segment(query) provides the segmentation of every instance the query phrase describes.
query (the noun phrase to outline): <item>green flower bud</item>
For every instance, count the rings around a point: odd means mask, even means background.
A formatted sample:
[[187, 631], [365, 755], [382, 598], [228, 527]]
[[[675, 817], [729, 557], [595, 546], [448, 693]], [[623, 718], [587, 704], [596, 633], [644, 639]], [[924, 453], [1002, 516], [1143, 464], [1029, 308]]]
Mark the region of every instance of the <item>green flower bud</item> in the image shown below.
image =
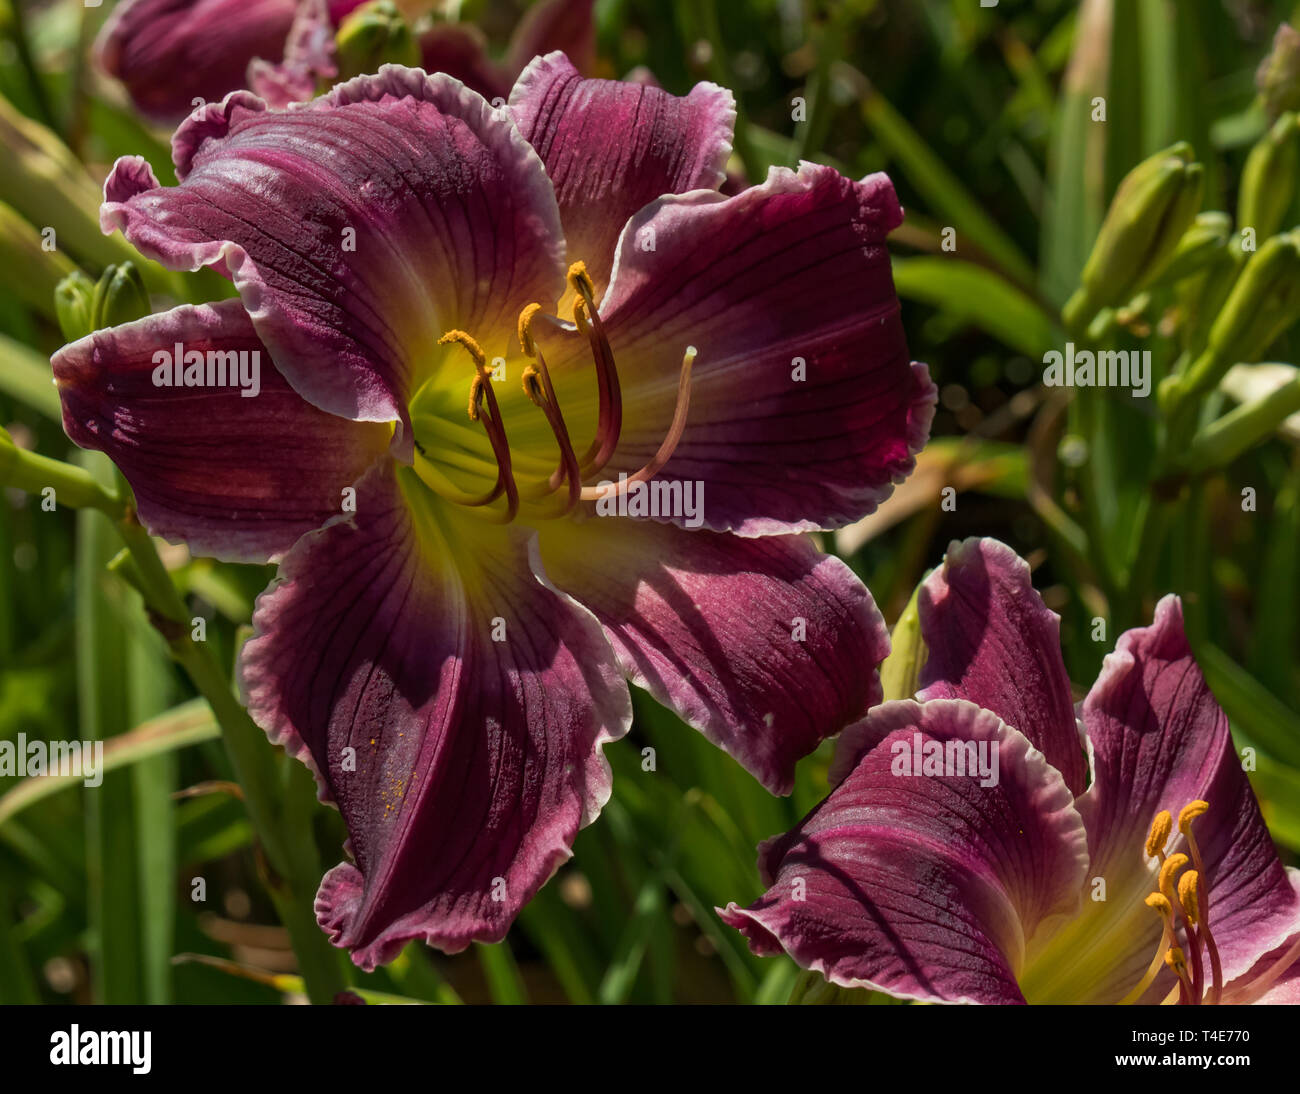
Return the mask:
[[1264, 59], [1256, 73], [1256, 84], [1265, 109], [1271, 120], [1288, 111], [1300, 111], [1300, 33], [1284, 22], [1277, 30], [1271, 51]]
[[1210, 329], [1205, 350], [1182, 377], [1168, 377], [1161, 393], [1162, 403], [1172, 406], [1191, 395], [1206, 391], [1215, 386], [1232, 364], [1257, 362], [1277, 338], [1300, 317], [1300, 228], [1268, 240], [1248, 261]]
[[420, 61], [419, 46], [408, 25], [392, 0], [376, 0], [361, 7], [344, 19], [336, 35], [337, 57], [341, 79], [376, 72], [382, 64], [389, 62], [418, 68]]
[[1273, 235], [1281, 226], [1292, 201], [1300, 171], [1300, 120], [1295, 113], [1288, 112], [1282, 114], [1261, 140], [1256, 143], [1248, 157], [1242, 173], [1238, 211], [1238, 226], [1254, 228], [1256, 240], [1263, 240]]
[[56, 287], [54, 294], [56, 316], [63, 336], [69, 342], [76, 341], [95, 330], [92, 319], [92, 301], [96, 286], [94, 281], [81, 271], [77, 270], [62, 279]]
[[1192, 149], [1185, 141], [1144, 160], [1125, 177], [1118, 188], [1080, 279], [1093, 309], [1124, 302], [1131, 297], [1140, 283], [1169, 259], [1200, 208], [1204, 181], [1202, 165], [1191, 161]]
[[152, 310], [142, 277], [134, 263], [128, 261], [117, 265], [109, 265], [96, 285], [92, 301], [91, 321], [93, 331], [123, 324], [149, 315]]
[[920, 632], [918, 599], [921, 586], [919, 583], [894, 627], [891, 637], [891, 651], [881, 664], [880, 673], [884, 701], [912, 698], [919, 688], [919, 676], [929, 653]]
[[1226, 212], [1212, 211], [1199, 214], [1178, 242], [1174, 250], [1162, 266], [1149, 273], [1140, 287], [1144, 289], [1174, 284], [1202, 271], [1222, 255], [1232, 232], [1232, 220]]

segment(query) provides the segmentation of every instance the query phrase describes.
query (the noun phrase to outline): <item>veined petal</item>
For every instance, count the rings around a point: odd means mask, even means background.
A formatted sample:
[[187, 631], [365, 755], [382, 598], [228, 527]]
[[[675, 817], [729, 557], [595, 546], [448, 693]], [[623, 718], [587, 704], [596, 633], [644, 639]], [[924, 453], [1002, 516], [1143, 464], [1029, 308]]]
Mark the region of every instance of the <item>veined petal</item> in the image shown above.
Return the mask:
[[[823, 166], [804, 165], [798, 173], [774, 168], [766, 183], [731, 198], [704, 192], [660, 199], [632, 218], [622, 236], [613, 282], [600, 307], [624, 392], [622, 439], [603, 477], [634, 472], [653, 458], [672, 420], [684, 350], [696, 347], [686, 430], [659, 479], [707, 484], [704, 526], [749, 536], [805, 531], [848, 524], [874, 509], [910, 471], [928, 434], [936, 392], [924, 367], [910, 363], [883, 239], [902, 217], [891, 183], [881, 174], [856, 183]], [[590, 380], [590, 358], [572, 349], [553, 353], [546, 347], [566, 415], [594, 418], [595, 385]]]
[[603, 624], [626, 675], [729, 753], [775, 794], [790, 793], [796, 761], [881, 699], [877, 667], [889, 650], [888, 634], [869, 592], [842, 561], [819, 553], [804, 536], [770, 537], [755, 540], [616, 517], [590, 519], [578, 526], [554, 521], [540, 530], [540, 553], [548, 578], [590, 609]]
[[[1226, 1004], [1258, 1003], [1272, 1005], [1282, 1004], [1293, 1005], [1300, 1004], [1300, 928], [1271, 951], [1265, 954], [1246, 972], [1227, 985], [1223, 999]], [[1287, 875], [1294, 892], [1300, 899], [1300, 870], [1287, 868]]]
[[260, 598], [240, 671], [251, 714], [275, 741], [317, 773], [322, 799], [336, 802], [348, 826], [351, 858], [326, 875], [315, 903], [320, 924], [367, 969], [390, 960], [414, 937], [453, 953], [475, 940], [501, 940], [518, 911], [568, 857], [575, 832], [595, 817], [610, 794], [610, 773], [600, 748], [627, 731], [630, 699], [599, 626], [587, 612], [533, 576], [524, 532], [474, 522], [434, 503], [410, 471], [390, 461], [372, 471], [357, 487], [357, 513], [301, 540], [285, 559], [277, 584]]
[[[93, 334], [63, 348], [51, 358], [66, 431], [78, 445], [106, 452], [132, 485], [142, 522], [153, 534], [186, 541], [194, 553], [230, 560], [263, 562], [287, 551], [298, 538], [341, 512], [343, 488], [355, 482], [386, 449], [391, 431], [383, 424], [354, 422], [318, 410], [295, 392], [276, 369], [238, 299], [208, 305], [186, 306]], [[174, 381], [177, 350], [203, 377], [202, 386], [158, 386], [155, 373]]]
[[[940, 1002], [1023, 1003], [1016, 979], [1027, 944], [1045, 921], [1075, 911], [1087, 865], [1086, 837], [1067, 786], [1027, 739], [991, 713], [964, 701], [940, 700], [924, 704], [907, 701], [885, 703], [868, 714], [869, 735], [877, 742], [833, 792], [791, 832], [760, 847], [760, 869], [770, 889], [746, 910], [730, 904], [722, 918], [746, 934], [755, 953], [787, 952], [800, 965], [820, 972], [836, 985], [877, 989], [907, 998]], [[942, 755], [952, 746], [948, 774], [917, 772], [913, 761], [928, 748]], [[958, 750], [981, 752], [992, 779], [957, 771]]]
[[510, 95], [510, 110], [522, 134], [538, 151], [554, 184], [572, 260], [583, 259], [599, 293], [609, 281], [619, 237], [630, 216], [658, 197], [701, 189], [716, 191], [722, 182], [734, 132], [735, 107], [731, 92], [710, 83], [699, 83], [686, 97], [677, 97], [650, 85], [584, 78], [563, 53], [557, 51], [535, 59], [523, 72]]
[[923, 585], [919, 599], [921, 631], [929, 653], [921, 674], [919, 699], [964, 698], [995, 712], [1008, 724], [1022, 731], [1063, 777], [1072, 794], [1082, 794], [1086, 784], [1085, 756], [1060, 645], [1060, 618], [1045, 605], [1033, 586], [1028, 564], [1006, 545], [988, 538], [951, 543], [942, 567], [934, 571]]
[[554, 195], [541, 162], [507, 118], [455, 80], [387, 64], [378, 75], [357, 77], [299, 109], [271, 112], [253, 95], [238, 92], [181, 125], [172, 141], [180, 185], [160, 188], [139, 157], [119, 160], [106, 184], [101, 220], [106, 232], [119, 227], [142, 252], [176, 269], [213, 265], [230, 272], [258, 332], [286, 377], [303, 396], [327, 411], [363, 420], [404, 421], [411, 385], [443, 364], [465, 370], [464, 358], [435, 342], [449, 327], [473, 331], [489, 353], [504, 352], [520, 310], [534, 300], [555, 299], [562, 290], [564, 245]]
[[[1224, 978], [1229, 982], [1248, 972], [1260, 957], [1300, 933], [1300, 902], [1275, 849], [1231, 739], [1228, 722], [1198, 668], [1184, 634], [1181, 606], [1176, 596], [1167, 596], [1158, 604], [1152, 626], [1124, 633], [1082, 706], [1082, 716], [1094, 753], [1094, 783], [1079, 801], [1092, 849], [1094, 876], [1123, 876], [1138, 870], [1144, 859], [1143, 845], [1154, 816], [1163, 809], [1176, 816], [1190, 801], [1203, 800], [1211, 807], [1193, 826], [1204, 862], [1212, 929], [1222, 960]], [[1146, 934], [1131, 932], [1136, 964], [1151, 956], [1160, 931], [1151, 916]], [[1169, 850], [1179, 849], [1183, 841], [1176, 831]], [[1108, 902], [1115, 903], [1114, 885]]]

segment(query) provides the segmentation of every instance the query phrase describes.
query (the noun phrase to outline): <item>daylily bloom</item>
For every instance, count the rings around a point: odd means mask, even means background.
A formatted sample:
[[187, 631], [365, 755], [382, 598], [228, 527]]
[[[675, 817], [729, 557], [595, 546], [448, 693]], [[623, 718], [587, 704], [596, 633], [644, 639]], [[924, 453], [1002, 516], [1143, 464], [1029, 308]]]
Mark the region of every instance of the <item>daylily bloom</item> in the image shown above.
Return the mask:
[[[101, 68], [124, 84], [136, 108], [148, 117], [172, 123], [194, 109], [194, 99], [215, 103], [232, 90], [247, 88], [250, 63], [256, 60], [279, 61], [286, 53], [296, 19], [307, 14], [317, 0], [124, 0], [115, 7], [96, 42], [96, 55]], [[366, 0], [327, 0], [328, 14], [332, 27]]]
[[[332, 77], [333, 30], [367, 0], [121, 0], [106, 23], [95, 46], [100, 67], [122, 82], [138, 111], [159, 121], [175, 122], [194, 109], [195, 100], [214, 103], [233, 90], [250, 89], [276, 107], [313, 97], [317, 78]], [[449, 73], [488, 98], [508, 95], [512, 81], [534, 55], [565, 49], [584, 73], [594, 66], [595, 35], [590, 0], [544, 0], [527, 11], [512, 36], [502, 62], [489, 57], [484, 36], [471, 24], [435, 23], [422, 32], [419, 42], [424, 69]], [[402, 4], [413, 15], [423, 6], [411, 0]]]
[[[259, 600], [240, 669], [251, 713], [275, 741], [308, 764], [349, 825], [351, 859], [325, 877], [316, 906], [321, 925], [366, 968], [390, 959], [413, 937], [454, 952], [475, 939], [501, 939], [519, 909], [570, 854], [571, 840], [610, 796], [610, 772], [600, 750], [630, 725], [630, 678], [735, 757], [773, 792], [789, 792], [795, 762], [878, 701], [887, 634], [869, 594], [847, 567], [795, 533], [845, 524], [875, 507], [910, 469], [927, 434], [936, 392], [923, 366], [910, 364], [883, 239], [902, 219], [891, 183], [880, 174], [855, 183], [822, 166], [773, 171], [765, 183], [728, 200], [717, 193], [735, 122], [730, 93], [705, 83], [680, 99], [657, 89], [582, 78], [560, 53], [532, 63], [501, 111], [451, 78], [390, 65], [283, 112], [242, 91], [180, 125], [172, 144], [180, 185], [161, 188], [141, 158], [120, 159], [107, 182], [101, 223], [173, 269], [214, 266], [230, 275], [240, 299], [177, 309], [79, 340], [53, 359], [70, 437], [109, 454], [131, 482], [146, 526], [224, 560], [282, 557], [278, 580]], [[260, 395], [242, 381], [260, 359]]]
[[784, 951], [840, 987], [874, 989], [907, 999], [953, 1003], [1300, 1002], [1300, 871], [1283, 868], [1230, 738], [1228, 723], [1200, 673], [1184, 635], [1180, 600], [1170, 595], [1158, 604], [1152, 626], [1123, 634], [1076, 715], [1059, 644], [1059, 621], [1032, 588], [1028, 566], [1003, 544], [986, 539], [955, 544], [919, 593], [920, 625], [928, 653], [916, 699], [884, 703], [842, 734], [831, 771], [832, 793], [794, 829], [760, 847], [760, 869], [769, 890], [746, 910], [732, 904], [721, 914], [761, 955]]
[[594, 75], [596, 67], [596, 39], [592, 0], [542, 0], [527, 9], [512, 33], [500, 61], [490, 57], [485, 36], [473, 23], [437, 22], [422, 31], [419, 36], [421, 66], [428, 72], [443, 72], [458, 79], [490, 100], [508, 96], [515, 80], [534, 57], [556, 51], [564, 52], [577, 70], [584, 75]]

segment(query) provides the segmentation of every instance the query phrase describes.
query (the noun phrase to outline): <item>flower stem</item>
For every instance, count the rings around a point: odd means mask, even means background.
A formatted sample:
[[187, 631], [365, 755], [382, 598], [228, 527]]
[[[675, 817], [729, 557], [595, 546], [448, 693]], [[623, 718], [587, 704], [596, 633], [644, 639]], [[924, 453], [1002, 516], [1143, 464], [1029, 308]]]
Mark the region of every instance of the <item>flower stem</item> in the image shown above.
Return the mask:
[[135, 564], [134, 579], [170, 651], [212, 707], [265, 860], [268, 888], [290, 938], [311, 1001], [326, 1004], [348, 986], [341, 957], [316, 924], [313, 907], [319, 864], [310, 828], [310, 810], [298, 809], [300, 794], [285, 794], [278, 784], [274, 755], [264, 735], [235, 696], [224, 673], [205, 644], [193, 640], [187, 611], [150, 538], [130, 507], [116, 524]]

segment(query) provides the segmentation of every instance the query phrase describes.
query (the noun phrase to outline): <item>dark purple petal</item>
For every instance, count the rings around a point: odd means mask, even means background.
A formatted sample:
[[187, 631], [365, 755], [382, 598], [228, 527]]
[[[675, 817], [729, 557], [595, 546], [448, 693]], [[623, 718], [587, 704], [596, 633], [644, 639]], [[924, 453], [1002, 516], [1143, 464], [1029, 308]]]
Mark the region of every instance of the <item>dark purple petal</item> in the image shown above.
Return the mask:
[[240, 671], [251, 714], [274, 740], [316, 772], [323, 799], [336, 802], [348, 826], [351, 859], [326, 875], [316, 901], [318, 921], [365, 969], [390, 960], [414, 937], [453, 953], [475, 940], [501, 940], [518, 911], [569, 856], [572, 839], [609, 798], [610, 774], [600, 748], [625, 732], [631, 719], [628, 692], [596, 620], [571, 601], [538, 581], [531, 569], [524, 532], [467, 519], [433, 501], [411, 472], [388, 461], [357, 485], [357, 513], [301, 540], [284, 560], [277, 583], [257, 601], [254, 637], [245, 647]]
[[472, 24], [450, 23], [435, 23], [420, 34], [418, 41], [422, 67], [429, 73], [443, 73], [461, 81], [488, 100], [499, 100], [503, 103], [508, 96], [513, 82], [513, 75], [488, 55], [486, 37]]
[[625, 674], [738, 760], [773, 793], [790, 793], [796, 761], [881, 699], [877, 667], [889, 650], [888, 633], [867, 589], [840, 560], [820, 554], [805, 537], [768, 537], [754, 540], [615, 517], [541, 528], [540, 548], [547, 577], [594, 612], [604, 626]]
[[[195, 98], [213, 103], [229, 92], [245, 87], [245, 73], [253, 58], [281, 59], [297, 7], [297, 0], [124, 0], [115, 7], [96, 44], [100, 66], [125, 84], [137, 109], [162, 121], [177, 121], [193, 108]], [[364, 0], [332, 0], [329, 6], [332, 18], [336, 21]]]
[[119, 227], [143, 253], [179, 270], [215, 265], [229, 272], [263, 341], [294, 388], [324, 410], [363, 420], [405, 420], [408, 390], [446, 360], [472, 374], [458, 347], [436, 347], [437, 338], [451, 327], [470, 331], [486, 346], [511, 338], [520, 309], [536, 300], [557, 300], [563, 285], [563, 242], [554, 197], [540, 160], [507, 119], [454, 80], [386, 65], [377, 76], [358, 77], [299, 109], [271, 112], [255, 96], [239, 92], [182, 124], [172, 141], [180, 186], [160, 188], [139, 158], [120, 159], [106, 185], [101, 221], [106, 231]]
[[1085, 755], [1060, 645], [1059, 617], [1047, 607], [1033, 587], [1028, 564], [1006, 545], [987, 537], [951, 544], [943, 565], [924, 582], [919, 598], [920, 628], [929, 653], [920, 678], [919, 699], [964, 698], [997, 713], [1006, 723], [1020, 730], [1061, 774], [1074, 795], [1082, 794], [1086, 781]]
[[594, 0], [541, 0], [526, 11], [512, 34], [507, 56], [507, 64], [516, 76], [536, 57], [559, 51], [583, 74], [592, 74], [596, 65], [596, 30], [593, 14]]
[[[1095, 874], [1122, 876], [1144, 868], [1144, 845], [1153, 817], [1163, 809], [1175, 816], [1191, 801], [1204, 800], [1210, 809], [1192, 828], [1205, 861], [1210, 918], [1228, 982], [1248, 972], [1258, 959], [1300, 932], [1300, 902], [1275, 849], [1231, 739], [1228, 722], [1198, 668], [1184, 634], [1181, 606], [1176, 597], [1167, 596], [1159, 603], [1152, 626], [1124, 633], [1082, 706], [1082, 716], [1093, 751], [1094, 782], [1078, 803], [1087, 827]], [[1149, 942], [1144, 954], [1149, 958], [1159, 933], [1152, 917]], [[1181, 845], [1176, 830], [1170, 851]]]
[[[885, 703], [868, 715], [869, 735], [878, 742], [828, 797], [792, 831], [760, 847], [760, 868], [769, 891], [746, 910], [730, 904], [722, 918], [746, 934], [755, 953], [787, 952], [797, 963], [842, 986], [874, 988], [904, 997], [942, 1002], [1023, 1003], [1016, 979], [1028, 944], [1044, 920], [1076, 911], [1087, 866], [1086, 837], [1067, 786], [1024, 736], [987, 711], [963, 701], [942, 700], [921, 705], [911, 701]], [[977, 774], [904, 774], [903, 759], [926, 745], [959, 748], [961, 743], [983, 749], [989, 769], [996, 752], [996, 781], [986, 786]]]
[[584, 78], [562, 53], [555, 52], [532, 61], [510, 94], [510, 110], [522, 134], [540, 153], [554, 186], [568, 243], [569, 261], [583, 260], [599, 291], [603, 291], [610, 277], [620, 233], [631, 216], [655, 198], [700, 189], [716, 190], [722, 181], [734, 131], [735, 109], [731, 93], [713, 84], [700, 83], [684, 98], [645, 85]]
[[[130, 481], [143, 523], [154, 534], [187, 542], [194, 553], [232, 560], [265, 561], [288, 550], [296, 540], [341, 511], [343, 489], [356, 481], [389, 444], [389, 429], [384, 425], [354, 422], [322, 412], [301, 398], [277, 371], [238, 300], [183, 307], [91, 335], [61, 349], [52, 359], [67, 434], [80, 446], [105, 451]], [[186, 352], [203, 354], [205, 375], [209, 353], [243, 355], [244, 373], [224, 386], [155, 386], [159, 351], [174, 357], [178, 342]], [[240, 393], [252, 389], [255, 363], [257, 393], [250, 397]], [[212, 361], [227, 367], [235, 361], [223, 356]]]
[[[902, 217], [891, 183], [881, 174], [856, 183], [824, 167], [805, 165], [798, 173], [776, 168], [765, 183], [730, 199], [707, 193], [661, 199], [635, 216], [622, 237], [613, 283], [600, 305], [623, 389], [623, 434], [605, 478], [633, 472], [654, 458], [672, 419], [682, 358], [688, 345], [697, 348], [686, 431], [659, 479], [706, 483], [705, 526], [755, 536], [843, 526], [872, 511], [910, 471], [928, 433], [936, 392], [924, 367], [910, 362], [884, 240]], [[554, 355], [563, 409], [591, 417], [595, 397], [589, 355], [569, 349]]]

